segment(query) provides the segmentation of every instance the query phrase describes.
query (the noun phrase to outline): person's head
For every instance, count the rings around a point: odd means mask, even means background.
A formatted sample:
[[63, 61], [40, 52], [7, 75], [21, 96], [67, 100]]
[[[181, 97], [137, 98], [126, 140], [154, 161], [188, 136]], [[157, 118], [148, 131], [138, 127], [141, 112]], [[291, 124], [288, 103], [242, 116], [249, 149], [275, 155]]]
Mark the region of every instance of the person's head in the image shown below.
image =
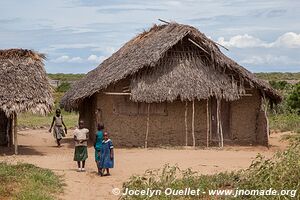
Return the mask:
[[103, 137], [105, 141], [109, 139], [109, 135], [108, 132], [104, 132]]
[[84, 127], [84, 122], [85, 121], [81, 120], [79, 122], [79, 129], [85, 128]]
[[100, 131], [104, 129], [104, 125], [102, 124], [98, 124], [97, 126], [97, 130]]
[[56, 109], [56, 113], [55, 111], [56, 115], [56, 116], [60, 116], [61, 112], [61, 110], [60, 109]]

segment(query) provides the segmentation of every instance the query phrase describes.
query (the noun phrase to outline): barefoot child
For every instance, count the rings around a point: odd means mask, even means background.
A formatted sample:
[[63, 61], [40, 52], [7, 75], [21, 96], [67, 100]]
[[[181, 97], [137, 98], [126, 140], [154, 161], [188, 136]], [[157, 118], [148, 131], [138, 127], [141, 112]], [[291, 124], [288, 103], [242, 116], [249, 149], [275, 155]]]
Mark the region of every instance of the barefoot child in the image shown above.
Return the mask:
[[103, 138], [103, 134], [104, 126], [99, 124], [98, 124], [97, 128], [98, 132], [97, 130], [96, 135], [94, 146], [95, 150], [95, 160], [98, 170], [98, 174], [101, 174], [99, 163], [100, 161], [100, 153], [102, 145]]
[[77, 161], [78, 168], [78, 172], [82, 171], [83, 173], [85, 170], [85, 162], [88, 157], [87, 147], [88, 135], [89, 130], [85, 128], [84, 127], [84, 121], [82, 120], [79, 121], [79, 126], [74, 132], [75, 149], [74, 156], [74, 161]]
[[111, 140], [110, 140], [107, 132], [106, 131], [103, 135], [104, 141], [103, 139], [102, 145], [100, 157], [100, 167], [101, 175], [103, 175], [102, 169], [106, 170], [107, 173], [103, 176], [110, 176], [109, 169], [114, 167], [114, 158], [113, 145]]
[[[53, 118], [53, 120], [51, 126], [49, 130], [50, 134], [52, 131], [53, 126], [54, 124], [54, 128], [53, 135], [56, 140], [57, 144], [58, 148], [59, 147], [61, 146], [60, 142], [63, 136], [64, 138], [66, 133], [67, 135], [67, 129], [65, 124], [63, 120], [63, 118], [61, 114], [61, 110], [59, 109], [56, 110], [56, 114]], [[64, 125], [64, 130], [63, 128]]]

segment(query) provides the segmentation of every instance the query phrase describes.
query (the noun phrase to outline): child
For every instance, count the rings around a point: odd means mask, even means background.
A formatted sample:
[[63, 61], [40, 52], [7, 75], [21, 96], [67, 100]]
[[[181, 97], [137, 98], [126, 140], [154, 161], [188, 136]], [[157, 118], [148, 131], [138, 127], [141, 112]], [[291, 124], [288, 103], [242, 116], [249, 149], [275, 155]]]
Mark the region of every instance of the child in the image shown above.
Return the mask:
[[[61, 110], [59, 109], [56, 110], [56, 114], [53, 118], [53, 120], [51, 126], [49, 130], [50, 134], [52, 132], [52, 128], [54, 124], [54, 128], [53, 135], [56, 140], [57, 144], [57, 147], [61, 147], [61, 146], [60, 142], [63, 136], [64, 138], [66, 133], [67, 135], [67, 129], [65, 124], [64, 123], [63, 118], [61, 114]], [[61, 127], [64, 126], [64, 129]], [[64, 132], [65, 129], [65, 134]]]
[[[89, 130], [85, 128], [84, 127], [84, 121], [82, 120], [79, 121], [79, 126], [74, 132], [75, 149], [74, 156], [74, 161], [77, 161], [78, 168], [78, 172], [82, 171], [83, 173], [85, 170], [85, 162], [88, 157], [87, 147], [88, 135]], [[82, 161], [82, 166], [81, 164]]]
[[98, 132], [97, 130], [96, 135], [94, 146], [95, 150], [95, 160], [98, 170], [98, 174], [101, 175], [101, 171], [99, 167], [100, 157], [100, 153], [102, 145], [103, 137], [103, 132], [104, 126], [99, 124], [98, 124], [97, 128]]
[[114, 164], [114, 158], [113, 145], [111, 140], [109, 139], [108, 134], [106, 131], [103, 136], [104, 138], [102, 145], [100, 157], [100, 172], [102, 177], [103, 173], [102, 169], [106, 169], [106, 173], [107, 172], [104, 176], [108, 176], [110, 175], [109, 170], [109, 168], [113, 168]]

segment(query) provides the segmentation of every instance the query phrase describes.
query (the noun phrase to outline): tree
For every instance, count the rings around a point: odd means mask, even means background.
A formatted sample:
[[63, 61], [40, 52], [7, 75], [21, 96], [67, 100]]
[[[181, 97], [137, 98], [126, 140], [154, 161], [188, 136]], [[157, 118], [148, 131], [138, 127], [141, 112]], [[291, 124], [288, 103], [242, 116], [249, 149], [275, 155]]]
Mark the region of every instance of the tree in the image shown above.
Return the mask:
[[287, 103], [291, 110], [294, 111], [298, 112], [300, 115], [300, 83], [297, 83], [294, 87], [294, 88], [290, 94], [289, 94], [287, 99]]
[[61, 92], [64, 93], [70, 89], [70, 83], [66, 82], [62, 82], [56, 89], [57, 92]]
[[287, 81], [276, 81], [273, 80], [269, 81], [270, 85], [275, 89], [280, 90], [284, 90], [287, 86], [288, 85]]

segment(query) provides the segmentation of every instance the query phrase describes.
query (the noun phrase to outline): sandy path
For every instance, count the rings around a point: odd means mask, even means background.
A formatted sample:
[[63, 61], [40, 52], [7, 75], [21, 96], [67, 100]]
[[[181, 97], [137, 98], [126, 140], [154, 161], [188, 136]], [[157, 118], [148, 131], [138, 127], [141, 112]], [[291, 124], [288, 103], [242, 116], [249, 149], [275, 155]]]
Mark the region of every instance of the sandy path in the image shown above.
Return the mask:
[[284, 148], [287, 144], [279, 141], [280, 136], [286, 133], [278, 133], [271, 136], [271, 144], [275, 145], [268, 149], [264, 147], [225, 147], [222, 151], [216, 148], [195, 150], [189, 149], [115, 149], [115, 167], [111, 172], [113, 176], [107, 177], [98, 177], [96, 173], [96, 166], [94, 162], [94, 151], [92, 147], [89, 147], [89, 158], [86, 165], [87, 173], [76, 173], [76, 164], [73, 160], [73, 148], [71, 135], [65, 138], [62, 148], [56, 148], [54, 140], [46, 130], [28, 130], [19, 132], [20, 154], [22, 154], [17, 156], [11, 155], [3, 149], [0, 149], [0, 161], [14, 162], [24, 162], [31, 163], [44, 168], [48, 168], [59, 174], [64, 176], [67, 185], [64, 193], [59, 197], [62, 199], [79, 199], [83, 200], [106, 199], [118, 199], [110, 191], [116, 187], [121, 188], [123, 182], [127, 180], [132, 174], [141, 174], [148, 169], [161, 168], [164, 164], [168, 163], [172, 165], [177, 164], [181, 169], [191, 168], [205, 174], [209, 174], [222, 171], [236, 170], [248, 167], [252, 159], [256, 157], [257, 152], [269, 157], [277, 150]]

